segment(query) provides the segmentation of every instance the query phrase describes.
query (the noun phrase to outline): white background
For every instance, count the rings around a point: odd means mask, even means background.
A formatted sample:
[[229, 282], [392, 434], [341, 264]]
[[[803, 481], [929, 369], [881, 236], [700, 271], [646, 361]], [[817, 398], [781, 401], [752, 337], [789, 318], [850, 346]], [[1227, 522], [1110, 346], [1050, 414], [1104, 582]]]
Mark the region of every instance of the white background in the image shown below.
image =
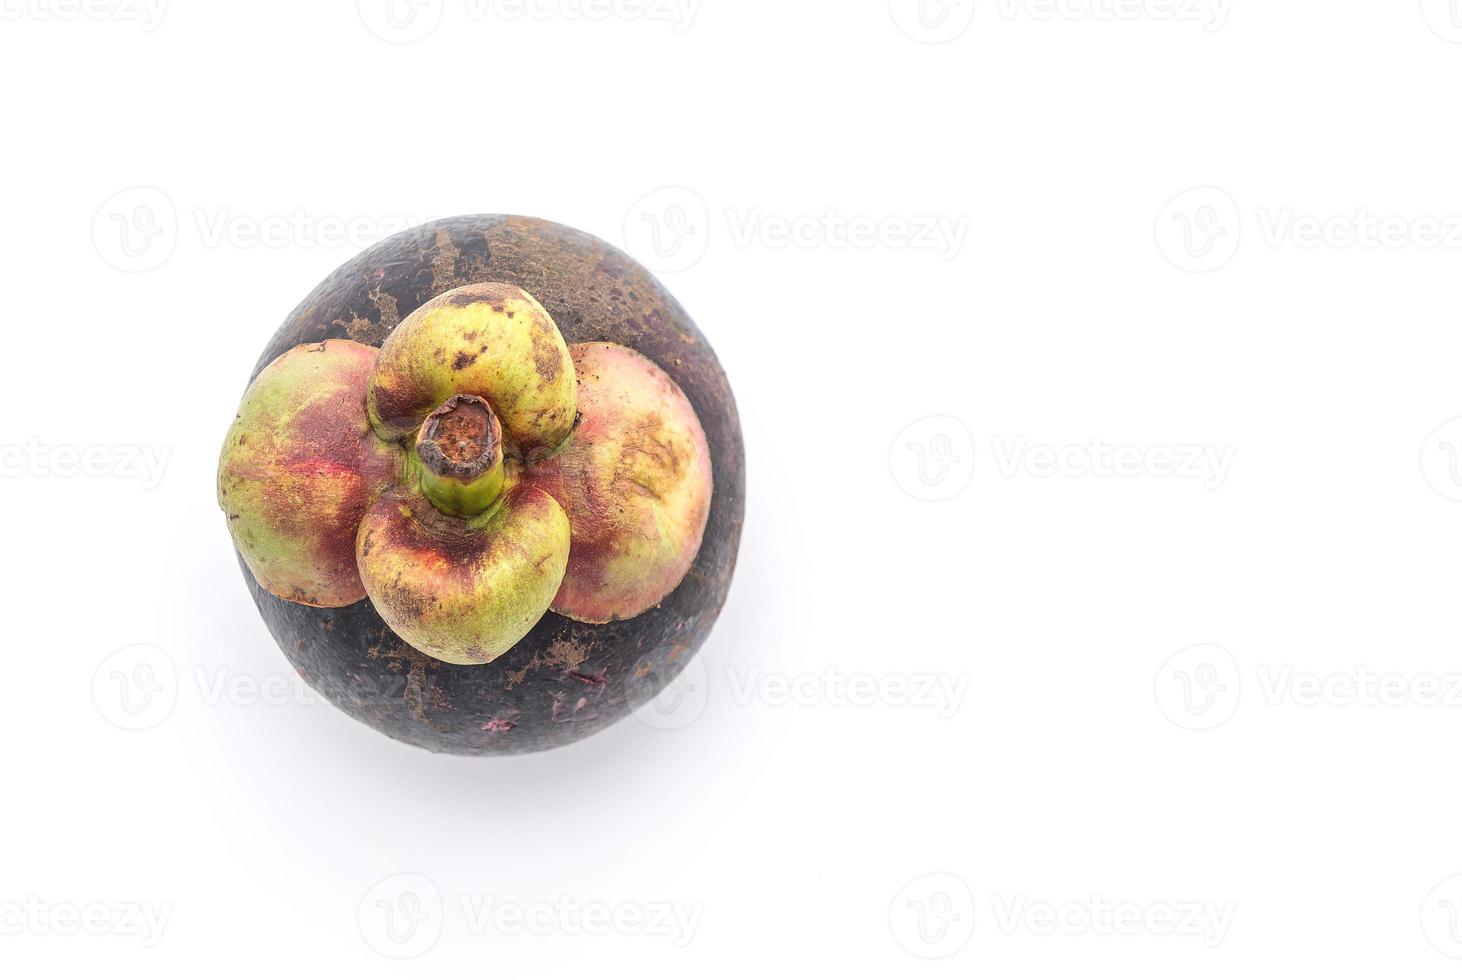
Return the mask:
[[[1461, 9], [1415, 2], [1040, 0], [633, 3], [629, 0], [430, 0], [394, 33], [382, 2], [248, 3], [0, 0], [5, 152], [0, 234], [6, 322], [0, 436], [6, 547], [5, 805], [0, 816], [0, 967], [7, 975], [740, 976], [753, 973], [952, 977], [1454, 976], [1462, 946], [1458, 776], [1462, 422], [1458, 285], [1462, 280]], [[748, 453], [748, 513], [735, 588], [680, 695], [585, 742], [541, 756], [491, 760], [438, 757], [387, 740], [299, 690], [250, 603], [212, 495], [216, 454], [254, 360], [284, 316], [331, 270], [377, 238], [420, 220], [482, 210], [548, 216], [620, 244], [657, 269], [715, 345], [738, 394]]]

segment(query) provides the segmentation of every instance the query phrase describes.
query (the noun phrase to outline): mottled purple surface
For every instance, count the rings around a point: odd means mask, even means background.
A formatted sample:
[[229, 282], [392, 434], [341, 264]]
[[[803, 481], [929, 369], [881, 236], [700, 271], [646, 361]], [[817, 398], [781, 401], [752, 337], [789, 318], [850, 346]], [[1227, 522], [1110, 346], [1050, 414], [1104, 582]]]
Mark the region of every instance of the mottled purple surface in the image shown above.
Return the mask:
[[598, 731], [650, 699], [675, 677], [707, 637], [725, 600], [734, 570], [744, 511], [744, 452], [735, 401], [715, 354], [681, 306], [648, 271], [623, 253], [590, 235], [538, 219], [480, 214], [449, 219], [398, 234], [363, 253], [335, 272], [295, 310], [264, 352], [254, 373], [295, 345], [342, 337], [377, 346], [402, 319], [430, 298], [467, 283], [493, 281], [512, 283], [532, 293], [552, 315], [568, 343], [610, 341], [634, 348], [660, 365], [684, 390], [701, 419], [711, 451], [715, 482], [708, 525], [698, 557], [683, 582], [656, 608], [629, 621], [600, 625], [580, 624], [549, 612], [519, 644], [491, 665], [459, 668], [414, 652], [387, 627], [367, 600], [343, 609], [319, 609], [286, 602], [263, 591], [244, 568], [245, 578], [265, 621], [286, 655], [309, 683], [344, 711], [390, 736], [435, 751], [474, 755], [528, 752], [566, 744]]

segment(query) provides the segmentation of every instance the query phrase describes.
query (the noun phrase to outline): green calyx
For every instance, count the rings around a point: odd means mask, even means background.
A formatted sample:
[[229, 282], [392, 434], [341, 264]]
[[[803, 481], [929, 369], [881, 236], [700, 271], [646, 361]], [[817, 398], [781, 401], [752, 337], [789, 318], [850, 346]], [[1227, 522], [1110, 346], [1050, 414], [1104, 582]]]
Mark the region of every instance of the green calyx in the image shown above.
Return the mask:
[[280, 598], [317, 607], [344, 607], [367, 597], [389, 627], [413, 648], [443, 663], [488, 664], [517, 644], [550, 609], [584, 623], [635, 618], [664, 599], [689, 572], [707, 524], [713, 483], [710, 451], [693, 405], [665, 371], [633, 349], [601, 341], [568, 346], [547, 310], [519, 286], [479, 282], [435, 296], [400, 323], [379, 349], [334, 339], [296, 347], [267, 366], [247, 392], [220, 456], [218, 496], [235, 543], [260, 585]]
[[476, 396], [459, 394], [451, 397], [428, 416], [418, 432], [415, 449], [420, 468], [420, 485], [423, 493], [439, 511], [459, 517], [472, 517], [485, 511], [500, 497], [504, 484], [503, 447], [501, 425], [486, 400]]

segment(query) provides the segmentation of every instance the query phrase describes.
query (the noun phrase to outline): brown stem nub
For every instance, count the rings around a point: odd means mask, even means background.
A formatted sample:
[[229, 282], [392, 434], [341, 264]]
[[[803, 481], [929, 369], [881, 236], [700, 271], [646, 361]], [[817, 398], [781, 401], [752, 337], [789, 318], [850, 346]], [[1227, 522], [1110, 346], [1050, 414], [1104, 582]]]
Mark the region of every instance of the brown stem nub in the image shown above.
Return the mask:
[[438, 509], [460, 516], [470, 516], [484, 511], [499, 496], [503, 483], [503, 455], [501, 426], [489, 404], [479, 396], [458, 394], [451, 397], [427, 417], [417, 434], [416, 451], [422, 465], [421, 485], [424, 493]]

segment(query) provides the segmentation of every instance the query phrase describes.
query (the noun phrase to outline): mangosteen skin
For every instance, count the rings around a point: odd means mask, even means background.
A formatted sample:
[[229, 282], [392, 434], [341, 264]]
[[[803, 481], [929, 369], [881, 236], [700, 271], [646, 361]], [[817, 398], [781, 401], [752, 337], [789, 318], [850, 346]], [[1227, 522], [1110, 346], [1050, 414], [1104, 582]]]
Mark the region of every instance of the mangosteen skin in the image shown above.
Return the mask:
[[376, 244], [337, 270], [291, 314], [262, 354], [252, 376], [295, 345], [345, 338], [377, 347], [403, 318], [437, 295], [470, 283], [499, 281], [525, 288], [549, 311], [568, 344], [607, 341], [633, 348], [653, 360], [682, 388], [699, 416], [711, 452], [714, 484], [707, 526], [698, 555], [682, 583], [656, 607], [632, 619], [601, 625], [579, 623], [549, 611], [524, 639], [490, 665], [454, 666], [423, 655], [402, 641], [377, 614], [368, 599], [345, 608], [321, 609], [283, 600], [262, 589], [239, 558], [246, 583], [267, 626], [288, 659], [312, 688], [353, 717], [391, 737], [432, 751], [464, 755], [516, 754], [548, 749], [588, 737], [650, 700], [675, 678], [706, 639], [726, 599], [735, 566], [744, 513], [744, 448], [734, 396], [713, 350], [682, 307], [646, 268], [594, 236], [541, 219], [499, 215], [474, 215], [444, 219], [403, 232]]

